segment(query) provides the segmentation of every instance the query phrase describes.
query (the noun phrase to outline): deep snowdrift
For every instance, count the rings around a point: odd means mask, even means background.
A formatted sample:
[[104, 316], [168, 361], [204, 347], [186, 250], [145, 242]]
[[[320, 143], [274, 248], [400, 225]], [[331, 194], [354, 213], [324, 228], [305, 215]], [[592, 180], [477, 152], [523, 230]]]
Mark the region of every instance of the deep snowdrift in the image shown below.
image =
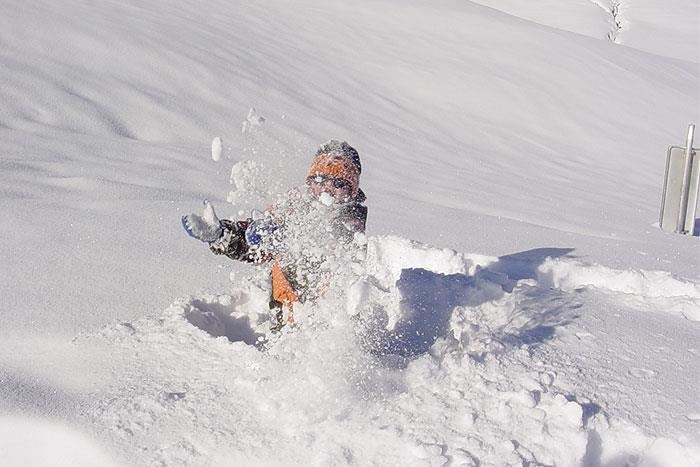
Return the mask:
[[[86, 349], [109, 347], [117, 357], [113, 365], [121, 381], [101, 394], [89, 417], [96, 426], [114, 434], [123, 451], [141, 452], [137, 463], [149, 464], [343, 464], [517, 465], [530, 462], [551, 465], [650, 465], [700, 462], [700, 451], [673, 440], [679, 434], [668, 428], [663, 436], [650, 436], [631, 423], [610, 414], [633, 407], [649, 388], [627, 390], [630, 401], [607, 405], [630, 377], [644, 385], [656, 376], [656, 361], [631, 361], [635, 345], [604, 338], [606, 349], [596, 349], [596, 309], [616, 308], [617, 313], [650, 312], [670, 308], [675, 293], [688, 285], [669, 276], [666, 296], [647, 295], [655, 279], [640, 279], [631, 287], [621, 271], [609, 271], [606, 287], [587, 286], [588, 269], [566, 258], [550, 259], [557, 251], [539, 252], [518, 258], [471, 258], [448, 250], [432, 248], [395, 237], [369, 239], [366, 280], [351, 287], [345, 299], [325, 300], [296, 314], [302, 325], [271, 336], [264, 277], [242, 279], [233, 294], [196, 296], [175, 302], [160, 318], [121, 324], [77, 339], [73, 345]], [[686, 417], [691, 421], [698, 415], [666, 408], [661, 418]], [[552, 277], [566, 277], [567, 291], [552, 286]], [[629, 324], [619, 321], [605, 331], [615, 334]], [[598, 385], [595, 390], [576, 380], [587, 371], [586, 379]], [[682, 300], [698, 305], [698, 289]], [[625, 374], [611, 376], [610, 359], [620, 359], [611, 367]], [[655, 306], [641, 305], [650, 297], [656, 298]], [[631, 297], [638, 301], [635, 309], [626, 304]]]

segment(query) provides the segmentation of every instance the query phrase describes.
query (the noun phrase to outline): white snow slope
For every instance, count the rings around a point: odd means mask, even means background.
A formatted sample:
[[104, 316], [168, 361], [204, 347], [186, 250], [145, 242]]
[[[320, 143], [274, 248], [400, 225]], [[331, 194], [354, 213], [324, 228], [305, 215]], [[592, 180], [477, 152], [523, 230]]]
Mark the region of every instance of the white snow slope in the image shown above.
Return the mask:
[[[415, 465], [700, 466], [700, 239], [661, 232], [656, 226], [666, 146], [683, 143], [687, 123], [700, 121], [700, 7], [695, 0], [541, 0], [524, 3], [507, 0], [209, 1], [86, 1], [0, 0], [0, 300], [0, 457], [2, 465]], [[300, 310], [299, 325], [259, 345], [267, 330], [267, 270], [218, 258], [183, 233], [179, 218], [211, 199], [221, 216], [240, 216], [301, 181], [316, 146], [331, 138], [347, 139], [363, 156], [362, 186], [368, 197], [368, 254], [360, 280], [318, 305]]]

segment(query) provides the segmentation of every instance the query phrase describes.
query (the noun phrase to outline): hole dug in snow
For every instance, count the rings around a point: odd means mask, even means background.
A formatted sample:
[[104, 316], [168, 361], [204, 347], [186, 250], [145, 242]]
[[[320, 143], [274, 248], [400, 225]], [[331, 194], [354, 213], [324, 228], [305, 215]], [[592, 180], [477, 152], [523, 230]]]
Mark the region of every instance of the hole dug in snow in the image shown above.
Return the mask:
[[237, 303], [231, 301], [231, 296], [218, 296], [192, 300], [185, 311], [185, 317], [188, 322], [214, 337], [225, 337], [232, 342], [243, 342], [249, 345], [256, 345], [264, 334], [256, 331], [256, 324], [252, 323], [250, 314], [238, 310]]

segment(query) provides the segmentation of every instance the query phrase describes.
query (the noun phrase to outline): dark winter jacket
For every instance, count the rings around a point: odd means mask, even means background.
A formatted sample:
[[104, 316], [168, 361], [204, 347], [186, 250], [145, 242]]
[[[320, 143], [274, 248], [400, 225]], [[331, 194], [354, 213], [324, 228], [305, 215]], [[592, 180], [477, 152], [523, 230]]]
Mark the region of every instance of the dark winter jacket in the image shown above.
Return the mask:
[[[300, 195], [301, 190], [293, 190], [289, 197], [291, 201], [278, 204], [269, 209], [266, 218], [262, 221], [245, 220], [241, 221], [221, 220], [224, 231], [222, 238], [209, 246], [214, 254], [225, 255], [234, 260], [257, 263], [274, 260], [279, 266], [300, 300], [317, 295], [311, 288], [318, 287], [316, 274], [319, 264], [324, 261], [324, 257], [305, 253], [315, 248], [297, 248], [300, 252], [290, 248], [290, 243], [302, 241], [310, 241], [315, 243], [315, 237], [324, 241], [331, 240], [340, 244], [350, 245], [356, 233], [365, 233], [367, 214], [367, 208], [363, 203], [366, 198], [361, 189], [355, 199], [345, 204], [322, 211], [322, 215], [326, 213], [332, 217], [321, 219], [308, 215], [303, 211], [312, 209], [307, 197]], [[300, 240], [300, 236], [306, 237]]]

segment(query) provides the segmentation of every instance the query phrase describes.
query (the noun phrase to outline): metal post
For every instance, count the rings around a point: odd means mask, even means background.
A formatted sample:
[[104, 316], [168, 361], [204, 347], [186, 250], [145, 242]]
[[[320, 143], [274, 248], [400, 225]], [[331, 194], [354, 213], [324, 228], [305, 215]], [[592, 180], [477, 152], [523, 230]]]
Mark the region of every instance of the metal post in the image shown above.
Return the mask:
[[690, 182], [692, 166], [693, 144], [695, 128], [695, 124], [689, 124], [686, 148], [686, 154], [683, 177], [681, 188], [680, 210], [678, 219], [678, 223], [676, 231], [678, 233], [688, 233], [685, 229], [686, 217], [688, 205]]

